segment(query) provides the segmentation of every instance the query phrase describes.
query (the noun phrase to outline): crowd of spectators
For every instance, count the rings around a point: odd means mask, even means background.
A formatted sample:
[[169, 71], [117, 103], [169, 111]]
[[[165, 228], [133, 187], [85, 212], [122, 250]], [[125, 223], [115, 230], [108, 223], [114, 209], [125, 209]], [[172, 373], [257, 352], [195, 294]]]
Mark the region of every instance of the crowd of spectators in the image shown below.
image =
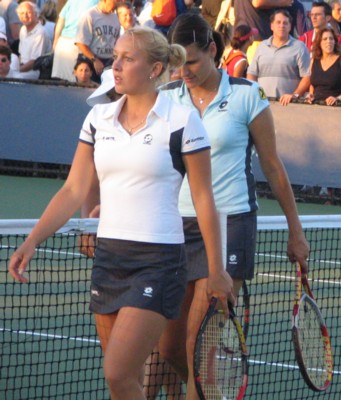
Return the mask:
[[[341, 93], [328, 92], [328, 87], [323, 91], [327, 97], [312, 95], [311, 82], [312, 64], [310, 60], [316, 57], [312, 53], [313, 44], [319, 33], [327, 28], [333, 29], [336, 39], [334, 53], [333, 74], [325, 73], [326, 79], [340, 79], [339, 63], [341, 38], [340, 32], [341, 20], [341, 0], [312, 1], [311, 10], [306, 10], [300, 0], [212, 0], [175, 0], [178, 13], [189, 12], [201, 13], [211, 26], [221, 34], [225, 45], [225, 51], [222, 59], [216, 63], [226, 69], [231, 76], [242, 77], [258, 81], [268, 97], [277, 98], [283, 106], [289, 104], [293, 99], [306, 97], [307, 101], [325, 101], [327, 105], [338, 103], [341, 99]], [[0, 45], [7, 47], [10, 52], [10, 67], [6, 74], [2, 71], [8, 70], [2, 66], [1, 77], [29, 79], [42, 79], [41, 71], [32, 68], [36, 60], [47, 56], [51, 57], [51, 78], [86, 85], [97, 85], [100, 81], [102, 72], [112, 64], [112, 51], [117, 39], [124, 31], [137, 24], [150, 26], [167, 34], [168, 27], [156, 25], [151, 16], [152, 0], [33, 0], [29, 1], [11, 0], [0, 0]], [[335, 98], [334, 102], [326, 101], [330, 96]], [[9, 58], [4, 53], [2, 60]]]

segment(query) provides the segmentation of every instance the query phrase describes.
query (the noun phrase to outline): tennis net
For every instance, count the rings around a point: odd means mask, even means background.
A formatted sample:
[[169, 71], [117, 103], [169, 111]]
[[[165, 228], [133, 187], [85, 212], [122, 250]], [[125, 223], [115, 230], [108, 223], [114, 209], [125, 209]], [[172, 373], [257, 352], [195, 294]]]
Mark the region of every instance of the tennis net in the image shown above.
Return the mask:
[[[89, 290], [92, 260], [79, 253], [78, 241], [81, 234], [96, 231], [97, 220], [73, 219], [38, 248], [29, 268], [29, 284], [15, 283], [7, 272], [8, 258], [23, 241], [36, 222], [35, 220], [0, 220], [0, 365], [0, 398], [8, 400], [23, 399], [93, 399], [100, 400], [109, 398], [102, 371], [102, 355], [91, 314], [88, 310]], [[341, 387], [341, 344], [338, 334], [341, 324], [340, 304], [341, 300], [341, 216], [303, 216], [301, 220], [311, 247], [309, 277], [312, 288], [329, 330], [333, 351], [334, 371], [332, 384], [325, 393], [312, 392], [302, 379], [297, 365], [291, 340], [291, 316], [293, 303], [295, 270], [286, 258], [287, 226], [283, 217], [258, 217], [258, 239], [256, 259], [256, 276], [248, 285], [251, 304], [251, 319], [247, 343], [249, 351], [249, 385], [244, 399], [261, 400], [340, 399]], [[150, 384], [148, 399], [184, 399], [185, 387], [178, 382], [174, 373], [155, 354], [148, 360], [146, 371]], [[242, 300], [236, 311], [242, 316]]]

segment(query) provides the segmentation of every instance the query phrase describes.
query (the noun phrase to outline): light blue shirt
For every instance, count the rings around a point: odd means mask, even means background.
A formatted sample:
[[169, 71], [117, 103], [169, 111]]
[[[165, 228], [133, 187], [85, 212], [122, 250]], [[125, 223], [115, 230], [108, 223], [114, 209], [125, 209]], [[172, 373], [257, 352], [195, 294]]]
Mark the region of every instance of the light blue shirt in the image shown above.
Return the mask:
[[[207, 131], [211, 146], [212, 179], [213, 191], [217, 209], [221, 212], [229, 214], [237, 214], [252, 211], [258, 208], [256, 197], [254, 177], [252, 171], [251, 160], [253, 145], [253, 141], [249, 131], [249, 125], [269, 104], [258, 84], [244, 79], [232, 78], [227, 75], [225, 71], [221, 71], [222, 77], [217, 95], [204, 112], [202, 120]], [[169, 84], [162, 88], [174, 100], [184, 105], [194, 108], [190, 95], [184, 83], [177, 81]], [[180, 192], [180, 211], [183, 216], [195, 216], [195, 212], [191, 197], [187, 179], [185, 179]]]
[[288, 42], [279, 48], [272, 45], [272, 35], [270, 38], [261, 42], [257, 49], [247, 72], [252, 75], [256, 76], [259, 84], [264, 90], [267, 96], [278, 98], [285, 94], [292, 94], [297, 87], [302, 77], [310, 75], [309, 69], [310, 61], [310, 57], [309, 52], [304, 43], [289, 36]]
[[61, 33], [61, 36], [69, 38], [74, 38], [76, 35], [79, 21], [83, 13], [90, 8], [98, 4], [98, 0], [68, 0], [60, 12], [60, 16], [65, 19], [64, 27]]

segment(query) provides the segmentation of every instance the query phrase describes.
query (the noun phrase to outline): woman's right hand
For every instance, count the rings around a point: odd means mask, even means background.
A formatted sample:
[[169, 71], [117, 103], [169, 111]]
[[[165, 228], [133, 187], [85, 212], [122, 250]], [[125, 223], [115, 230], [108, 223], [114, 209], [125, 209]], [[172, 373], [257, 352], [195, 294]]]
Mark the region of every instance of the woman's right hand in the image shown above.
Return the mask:
[[311, 104], [313, 103], [314, 99], [314, 95], [312, 93], [308, 93], [305, 97], [305, 102]]
[[27, 283], [28, 279], [24, 275], [26, 269], [28, 264], [32, 258], [35, 252], [35, 245], [28, 238], [13, 254], [10, 259], [8, 270], [11, 276], [17, 281], [23, 283]]

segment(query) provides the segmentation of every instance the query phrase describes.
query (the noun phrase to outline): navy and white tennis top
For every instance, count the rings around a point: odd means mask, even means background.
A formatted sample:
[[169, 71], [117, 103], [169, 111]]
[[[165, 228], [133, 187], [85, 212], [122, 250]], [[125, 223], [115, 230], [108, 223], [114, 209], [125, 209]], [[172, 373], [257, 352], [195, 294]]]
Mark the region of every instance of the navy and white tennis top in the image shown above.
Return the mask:
[[[249, 129], [250, 123], [265, 109], [269, 107], [269, 103], [258, 84], [241, 78], [233, 78], [228, 76], [225, 71], [220, 70], [222, 77], [217, 95], [203, 113], [202, 120], [208, 134], [211, 146], [212, 180], [213, 192], [217, 209], [221, 212], [228, 214], [238, 214], [256, 210], [258, 208], [255, 189], [255, 181], [252, 169], [251, 160], [253, 148], [253, 141]], [[182, 105], [191, 107], [196, 110], [198, 116], [200, 111], [195, 109], [186, 85], [181, 81], [176, 81], [161, 87], [167, 95]], [[185, 179], [180, 194], [180, 211], [183, 216], [195, 216], [195, 212], [190, 195], [188, 184]]]
[[84, 122], [80, 135], [81, 141], [94, 146], [94, 158], [100, 185], [101, 208], [98, 237], [120, 239], [156, 243], [183, 243], [184, 239], [181, 218], [178, 208], [178, 200], [181, 184], [186, 171], [181, 155], [205, 150], [210, 148], [206, 132], [196, 112], [173, 102], [162, 93], [159, 93], [155, 104], [148, 115], [146, 125], [131, 135], [121, 126], [118, 117], [125, 101], [125, 95], [115, 103], [96, 105], [89, 113]]

